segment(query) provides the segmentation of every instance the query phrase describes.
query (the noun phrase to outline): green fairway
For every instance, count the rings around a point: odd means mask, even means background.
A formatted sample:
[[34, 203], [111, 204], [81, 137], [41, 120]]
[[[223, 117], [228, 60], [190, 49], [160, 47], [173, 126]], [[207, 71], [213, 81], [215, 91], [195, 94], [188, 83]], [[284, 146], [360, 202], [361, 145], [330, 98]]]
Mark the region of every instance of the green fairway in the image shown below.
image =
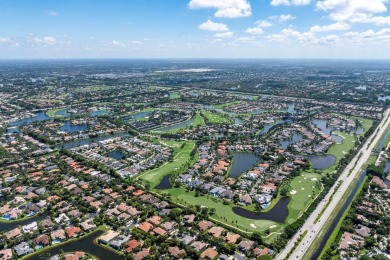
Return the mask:
[[159, 142], [174, 149], [174, 156], [173, 161], [164, 163], [161, 167], [144, 172], [137, 176], [137, 178], [141, 178], [142, 180], [147, 182], [151, 184], [151, 187], [156, 187], [162, 179], [166, 175], [185, 171], [192, 165], [197, 161], [197, 155], [191, 160], [190, 152], [195, 148], [195, 142], [185, 142], [185, 145], [182, 149], [181, 146], [184, 142], [180, 142], [168, 140], [162, 140]]
[[174, 92], [170, 93], [170, 98], [173, 99], [178, 99], [182, 96], [178, 93], [180, 92]]
[[[193, 121], [189, 126], [178, 127], [170, 130], [168, 131], [159, 131], [159, 129], [157, 129], [153, 132], [158, 133], [177, 133], [189, 128], [198, 126], [202, 126], [205, 125], [204, 118], [199, 114], [201, 113], [197, 112], [193, 119], [195, 119]], [[191, 120], [192, 120], [192, 119], [188, 119]]]
[[245, 232], [264, 231], [268, 229], [272, 226], [271, 232], [280, 231], [281, 225], [275, 222], [266, 220], [254, 220], [242, 217], [237, 215], [233, 213], [232, 208], [233, 205], [224, 205], [222, 200], [215, 197], [209, 196], [203, 196], [195, 197], [195, 192], [191, 191], [187, 192], [184, 187], [180, 187], [162, 191], [162, 193], [169, 194], [179, 203], [185, 205], [198, 205], [205, 206], [211, 208], [215, 208], [215, 213], [212, 217], [228, 225], [231, 225], [240, 229]]
[[214, 105], [213, 108], [219, 109], [232, 105], [236, 105], [242, 103], [242, 101], [235, 101], [227, 103], [216, 105]]
[[286, 223], [290, 224], [297, 220], [310, 204], [313, 200], [316, 195], [320, 192], [320, 188], [317, 184], [319, 180], [323, 177], [320, 174], [308, 172], [302, 172], [302, 174], [296, 177], [291, 181], [288, 196], [292, 199], [288, 205], [289, 215], [286, 220]]
[[207, 119], [209, 123], [214, 124], [232, 124], [232, 120], [226, 115], [223, 115], [209, 111], [202, 111], [202, 115]]
[[59, 108], [57, 109], [51, 109], [46, 112], [47, 116], [52, 117], [63, 117], [59, 115], [57, 115], [57, 112], [62, 110], [66, 108]]

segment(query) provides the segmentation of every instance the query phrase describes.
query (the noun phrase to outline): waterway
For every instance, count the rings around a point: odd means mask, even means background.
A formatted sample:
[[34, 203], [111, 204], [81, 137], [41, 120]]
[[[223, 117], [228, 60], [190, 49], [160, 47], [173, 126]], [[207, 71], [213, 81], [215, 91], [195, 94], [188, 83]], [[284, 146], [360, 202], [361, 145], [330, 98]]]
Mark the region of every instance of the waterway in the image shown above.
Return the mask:
[[92, 143], [95, 143], [100, 141], [105, 140], [116, 137], [129, 136], [129, 134], [124, 132], [119, 132], [121, 133], [109, 134], [111, 135], [106, 135], [84, 139], [74, 140], [76, 141], [71, 141], [60, 144], [57, 145], [57, 149], [59, 150], [63, 148], [66, 149], [72, 149], [72, 148], [84, 145], [88, 145]]
[[[366, 171], [364, 171], [359, 178], [358, 182], [354, 188], [346, 201], [341, 209], [337, 214], [335, 218], [332, 222], [330, 227], [327, 230], [318, 247], [311, 258], [312, 259], [318, 259], [332, 233], [336, 227], [340, 220], [342, 216], [352, 201], [359, 188], [364, 180], [364, 179], [366, 175]], [[322, 218], [321, 221], [323, 221]]]
[[29, 124], [38, 121], [42, 121], [50, 119], [51, 118], [47, 116], [44, 111], [40, 111], [35, 114], [36, 115], [28, 118], [21, 119], [10, 123], [9, 125], [12, 126], [19, 126], [25, 124]]
[[376, 149], [377, 152], [380, 152], [384, 146], [385, 143], [390, 134], [390, 127], [386, 132], [384, 136], [379, 144]]
[[29, 218], [23, 220], [17, 221], [12, 221], [6, 222], [8, 221], [2, 220], [0, 223], [0, 230], [3, 231], [9, 231], [18, 227], [19, 226], [23, 226], [31, 223], [35, 221], [39, 221], [42, 220], [48, 216], [50, 214], [47, 212], [45, 212]]
[[123, 120], [141, 119], [146, 117], [150, 115], [151, 114], [153, 113], [150, 111], [148, 112], [138, 112], [132, 115], [124, 117]]
[[308, 158], [311, 162], [314, 169], [323, 170], [328, 168], [334, 164], [336, 159], [333, 155], [315, 155], [311, 156], [308, 156]]
[[[67, 253], [68, 252], [83, 251], [87, 253], [91, 254], [97, 257], [102, 260], [108, 259], [113, 260], [118, 260], [123, 259], [121, 256], [109, 250], [94, 243], [95, 239], [104, 234], [104, 231], [99, 230], [91, 234], [78, 240], [73, 241], [53, 248], [49, 251], [51, 256], [59, 254], [63, 252]], [[33, 260], [42, 260], [42, 255], [38, 254], [27, 258]]]
[[380, 96], [378, 97], [378, 101], [383, 101], [390, 100], [390, 96], [388, 95], [386, 96]]
[[183, 128], [189, 126], [194, 122], [195, 118], [191, 118], [191, 119], [175, 124], [168, 126], [160, 128], [159, 128], [153, 131], [160, 132], [169, 132], [178, 129]]
[[280, 145], [283, 149], [287, 149], [287, 147], [291, 144], [301, 141], [303, 139], [302, 135], [298, 134], [299, 133], [294, 133], [292, 138], [293, 139], [289, 140], [280, 141]]
[[284, 223], [284, 222], [288, 215], [288, 209], [287, 207], [290, 200], [291, 199], [287, 197], [283, 197], [277, 202], [273, 208], [266, 212], [255, 212], [239, 207], [233, 207], [232, 209], [235, 214], [245, 218], [256, 220], [268, 220], [273, 221], [279, 223]]
[[172, 188], [172, 184], [171, 186], [170, 179], [171, 175], [170, 174], [165, 176], [164, 176], [160, 183], [154, 188], [159, 189], [168, 189]]
[[237, 152], [233, 153], [233, 163], [230, 169], [229, 174], [230, 177], [237, 178], [244, 173], [251, 169], [253, 166], [261, 161], [259, 157], [252, 153], [244, 152]]
[[66, 121], [62, 127], [61, 126], [60, 130], [63, 131], [70, 133], [79, 132], [83, 131], [88, 130], [88, 125], [86, 124], [72, 124], [68, 121]]

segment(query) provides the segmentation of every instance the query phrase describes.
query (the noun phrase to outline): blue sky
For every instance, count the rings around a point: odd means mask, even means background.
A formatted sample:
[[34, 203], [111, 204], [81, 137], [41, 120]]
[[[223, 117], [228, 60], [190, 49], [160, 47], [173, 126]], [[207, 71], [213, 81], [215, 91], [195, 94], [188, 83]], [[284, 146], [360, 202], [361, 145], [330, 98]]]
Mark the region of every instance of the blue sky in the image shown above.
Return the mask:
[[390, 22], [389, 1], [385, 0], [192, 0], [0, 0], [0, 59], [25, 58], [319, 58], [390, 59]]

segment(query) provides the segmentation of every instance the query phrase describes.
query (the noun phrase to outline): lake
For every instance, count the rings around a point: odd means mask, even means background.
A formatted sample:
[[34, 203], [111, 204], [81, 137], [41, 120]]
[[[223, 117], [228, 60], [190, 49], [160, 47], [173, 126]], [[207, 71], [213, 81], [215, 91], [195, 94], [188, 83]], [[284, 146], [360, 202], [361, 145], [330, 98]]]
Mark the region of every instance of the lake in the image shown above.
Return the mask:
[[55, 115], [60, 116], [66, 117], [70, 117], [71, 115], [68, 111], [67, 109], [60, 109], [62, 110], [58, 110]]
[[325, 134], [330, 135], [330, 134], [332, 130], [332, 129], [327, 126], [327, 121], [323, 119], [313, 119], [315, 120], [310, 121], [314, 124], [325, 133]]
[[94, 117], [102, 115], [106, 115], [110, 113], [109, 111], [105, 110], [99, 110], [91, 112], [88, 114], [92, 117]]
[[122, 159], [127, 157], [127, 154], [122, 150], [119, 149], [112, 151], [107, 154], [110, 157], [117, 160], [122, 160]]
[[302, 135], [298, 134], [299, 133], [294, 133], [292, 138], [293, 139], [289, 140], [280, 141], [280, 145], [283, 149], [287, 149], [288, 145], [298, 142], [302, 140], [303, 140], [303, 139]]
[[139, 119], [145, 118], [146, 117], [150, 115], [151, 114], [153, 113], [150, 111], [148, 112], [138, 112], [129, 116], [124, 117], [123, 120]]
[[164, 176], [160, 183], [154, 188], [159, 189], [168, 189], [172, 188], [172, 184], [171, 186], [170, 179], [171, 175], [170, 174], [165, 176]]
[[311, 156], [308, 156], [308, 158], [311, 162], [314, 169], [323, 170], [328, 168], [334, 164], [336, 159], [333, 155], [315, 155]]
[[335, 135], [332, 134], [331, 136], [334, 141], [338, 144], [341, 144], [343, 140], [343, 138], [341, 136]]
[[25, 124], [29, 124], [34, 122], [47, 120], [50, 119], [45, 113], [44, 111], [40, 111], [35, 114], [35, 116], [18, 120], [13, 122], [9, 123], [10, 126], [19, 126]]
[[390, 100], [390, 96], [388, 95], [384, 96], [380, 96], [378, 97], [378, 101], [383, 101]]
[[182, 128], [189, 126], [194, 122], [195, 118], [191, 118], [191, 119], [175, 124], [168, 126], [160, 128], [159, 128], [153, 131], [160, 132], [168, 132]]
[[72, 149], [72, 148], [84, 145], [88, 145], [92, 143], [95, 143], [100, 141], [105, 140], [116, 137], [129, 136], [129, 134], [124, 132], [120, 132], [120, 133], [111, 134], [109, 135], [105, 135], [83, 139], [67, 142], [60, 144], [57, 145], [57, 149], [60, 150], [63, 148], [66, 149]]
[[88, 125], [86, 124], [72, 124], [68, 121], [66, 121], [62, 127], [61, 126], [60, 130], [63, 131], [70, 133], [79, 132], [83, 131], [88, 130]]
[[243, 122], [240, 118], [234, 117], [233, 120], [236, 125], [242, 125], [243, 123]]
[[[119, 260], [124, 258], [119, 255], [94, 243], [95, 239], [104, 234], [104, 231], [98, 230], [78, 240], [63, 244], [53, 248], [49, 251], [51, 256], [59, 254], [63, 252], [68, 252], [83, 251], [87, 253], [91, 254], [101, 259]], [[33, 260], [42, 260], [42, 255], [38, 254], [27, 258]]]
[[230, 169], [229, 174], [230, 177], [237, 178], [244, 173], [251, 169], [253, 166], [261, 161], [259, 157], [252, 153], [246, 152], [237, 152], [233, 153], [233, 163]]
[[291, 199], [287, 197], [283, 197], [277, 202], [273, 208], [266, 212], [255, 212], [239, 207], [233, 207], [232, 209], [235, 214], [245, 218], [256, 220], [268, 220], [273, 221], [279, 223], [284, 223], [284, 222], [288, 215], [288, 209], [287, 207], [290, 200]]

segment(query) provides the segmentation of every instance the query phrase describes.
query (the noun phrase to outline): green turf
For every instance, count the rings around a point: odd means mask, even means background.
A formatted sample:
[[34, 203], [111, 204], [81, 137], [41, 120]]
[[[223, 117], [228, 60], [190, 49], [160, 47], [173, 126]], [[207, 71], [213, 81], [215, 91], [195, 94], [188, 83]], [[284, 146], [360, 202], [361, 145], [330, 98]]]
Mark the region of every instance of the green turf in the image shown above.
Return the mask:
[[208, 119], [209, 123], [214, 124], [232, 124], [232, 120], [227, 116], [225, 114], [225, 116], [218, 113], [216, 113], [209, 111], [202, 111], [203, 116]]
[[161, 167], [147, 171], [138, 175], [137, 178], [141, 178], [142, 180], [147, 182], [151, 184], [151, 187], [158, 185], [162, 178], [167, 175], [178, 172], [183, 172], [189, 168], [197, 159], [197, 155], [192, 161], [190, 154], [192, 150], [195, 146], [195, 142], [186, 141], [184, 148], [180, 148], [184, 142], [180, 142], [169, 140], [162, 140], [159, 142], [174, 149], [174, 157], [172, 162], [168, 162], [162, 165]]
[[242, 103], [242, 101], [232, 101], [234, 102], [223, 103], [225, 104], [214, 105], [213, 107], [217, 109], [220, 109], [228, 106], [235, 105]]
[[[201, 113], [197, 112], [194, 118], [194, 121], [188, 126], [179, 127], [174, 129], [168, 130], [170, 131], [160, 131], [157, 129], [153, 132], [158, 133], [178, 133], [184, 130], [192, 127], [201, 126], [205, 125], [204, 118], [199, 114]], [[190, 118], [189, 120], [191, 120]]]
[[51, 109], [46, 112], [47, 116], [52, 117], [62, 117], [59, 115], [57, 115], [57, 112], [66, 108], [59, 108], [57, 109]]

